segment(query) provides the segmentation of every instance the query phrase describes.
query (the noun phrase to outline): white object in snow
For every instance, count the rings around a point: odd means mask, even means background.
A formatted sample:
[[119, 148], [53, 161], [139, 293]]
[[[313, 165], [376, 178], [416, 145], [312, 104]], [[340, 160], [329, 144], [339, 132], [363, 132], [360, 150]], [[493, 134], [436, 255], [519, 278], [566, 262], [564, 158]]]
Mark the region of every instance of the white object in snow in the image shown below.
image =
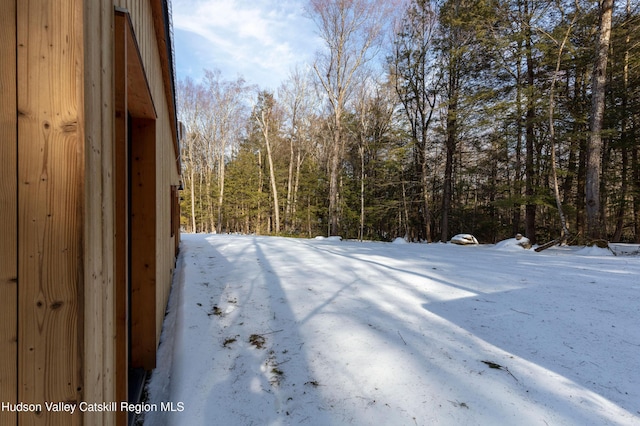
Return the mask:
[[528, 238], [523, 236], [523, 235], [519, 233], [515, 235], [516, 245], [521, 247], [525, 249], [527, 249], [531, 248], [532, 244]]
[[516, 234], [515, 238], [513, 238], [501, 241], [496, 244], [495, 248], [505, 250], [514, 248], [519, 251], [521, 248], [526, 249], [530, 249], [532, 245], [529, 239], [520, 234]]
[[339, 236], [331, 236], [327, 237], [321, 236], [317, 236], [313, 239], [317, 240], [321, 240], [336, 241], [341, 241], [343, 237]]
[[479, 243], [478, 241], [473, 235], [469, 234], [458, 234], [451, 238], [450, 242], [454, 244], [463, 245], [478, 245]]

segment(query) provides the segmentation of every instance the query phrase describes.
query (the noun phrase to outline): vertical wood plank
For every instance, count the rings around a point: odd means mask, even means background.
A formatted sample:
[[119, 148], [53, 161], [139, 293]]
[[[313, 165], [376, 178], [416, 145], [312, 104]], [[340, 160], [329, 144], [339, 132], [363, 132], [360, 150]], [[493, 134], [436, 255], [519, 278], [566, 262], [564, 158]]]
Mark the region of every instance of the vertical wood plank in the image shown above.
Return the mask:
[[[18, 298], [18, 398], [20, 402], [42, 404], [46, 401], [81, 401], [81, 325], [82, 257], [84, 174], [84, 150], [82, 129], [82, 69], [83, 53], [82, 0], [68, 0], [53, 2], [42, 0], [20, 0], [17, 4], [17, 44], [18, 176], [18, 278], [20, 284]], [[44, 410], [39, 413], [19, 413], [20, 425], [72, 425], [81, 423], [81, 414], [57, 414]]]
[[150, 370], [155, 367], [156, 337], [156, 307], [157, 259], [157, 245], [156, 228], [157, 224], [156, 201], [156, 121], [148, 119], [133, 119], [131, 126], [131, 210], [131, 290], [131, 358], [132, 366]]
[[[116, 302], [115, 308], [116, 326], [116, 379], [115, 388], [117, 401], [128, 401], [128, 308], [129, 304], [128, 289], [129, 254], [128, 217], [129, 213], [128, 198], [128, 148], [127, 69], [127, 34], [129, 26], [126, 16], [120, 12], [116, 12], [114, 37], [115, 43], [114, 51], [115, 95], [115, 139], [114, 143], [115, 179], [115, 239], [114, 244], [115, 260], [115, 280]], [[119, 412], [116, 416], [119, 424], [125, 424], [127, 417], [127, 412]]]
[[[113, 149], [114, 123], [113, 27], [114, 21], [113, 0], [84, 0], [85, 45], [84, 64], [84, 97], [86, 160], [88, 173], [85, 179], [86, 185], [84, 229], [84, 326], [83, 361], [84, 399], [89, 402], [116, 401], [115, 388], [116, 377], [115, 356], [115, 332], [114, 245], [114, 153]], [[83, 424], [98, 425], [110, 425], [115, 423], [116, 414], [109, 412], [87, 412], [83, 414]]]
[[[3, 1], [3, 9], [0, 16], [0, 87], [2, 98], [0, 105], [0, 186], [0, 402], [17, 403], [17, 253], [17, 183], [16, 178], [17, 156], [16, 66], [16, 0]], [[0, 424], [9, 426], [17, 424], [17, 413], [0, 410]]]

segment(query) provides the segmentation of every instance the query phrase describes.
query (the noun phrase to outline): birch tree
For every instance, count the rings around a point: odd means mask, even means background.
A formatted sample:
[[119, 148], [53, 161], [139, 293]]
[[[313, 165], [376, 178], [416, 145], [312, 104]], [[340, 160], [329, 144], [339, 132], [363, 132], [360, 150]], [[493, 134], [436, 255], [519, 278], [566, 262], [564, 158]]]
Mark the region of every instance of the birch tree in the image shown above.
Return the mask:
[[265, 145], [267, 154], [273, 203], [275, 234], [278, 235], [280, 231], [280, 209], [273, 157], [273, 145], [278, 137], [279, 127], [279, 115], [273, 95], [267, 91], [263, 91], [258, 94], [258, 101], [254, 109], [253, 116], [261, 131]]
[[[577, 0], [575, 2], [575, 8], [572, 19], [565, 32], [562, 40], [558, 40], [550, 34], [547, 34], [554, 44], [558, 46], [558, 50], [555, 68], [550, 85], [549, 94], [548, 121], [549, 119], [549, 134], [551, 154], [551, 163], [553, 190], [561, 225], [561, 234], [559, 238], [551, 241], [537, 248], [536, 251], [540, 251], [556, 244], [561, 244], [565, 242], [569, 236], [569, 232], [560, 194], [557, 172], [557, 153], [556, 144], [555, 121], [556, 85], [560, 71], [561, 63], [564, 51], [572, 31], [574, 25], [579, 15], [579, 5]], [[566, 14], [559, 2], [558, 6], [561, 12], [563, 20]]]
[[204, 85], [210, 96], [211, 100], [207, 124], [211, 128], [207, 133], [211, 148], [208, 154], [213, 161], [209, 167], [215, 170], [217, 189], [217, 214], [211, 214], [212, 224], [215, 216], [215, 232], [221, 232], [222, 220], [222, 210], [224, 201], [225, 185], [225, 170], [227, 157], [242, 137], [248, 117], [248, 96], [252, 87], [247, 86], [243, 78], [239, 77], [234, 81], [228, 81], [223, 79], [220, 71], [205, 70]]
[[178, 82], [177, 98], [179, 119], [185, 127], [185, 133], [181, 148], [181, 157], [183, 168], [182, 174], [184, 179], [185, 189], [188, 193], [189, 202], [188, 211], [189, 218], [187, 226], [187, 231], [194, 232], [198, 232], [198, 227], [196, 211], [196, 199], [200, 195], [196, 193], [196, 182], [202, 171], [202, 143], [201, 132], [202, 112], [204, 108], [203, 90], [201, 86], [194, 83], [191, 79], [188, 78]]
[[281, 86], [278, 92], [280, 104], [283, 109], [285, 116], [283, 120], [284, 131], [289, 147], [289, 159], [287, 183], [287, 195], [285, 209], [285, 226], [290, 233], [295, 226], [294, 222], [297, 211], [301, 169], [304, 161], [308, 154], [308, 148], [311, 132], [311, 124], [317, 104], [316, 98], [312, 92], [311, 76], [310, 72], [304, 72], [299, 69], [294, 69], [289, 77]]

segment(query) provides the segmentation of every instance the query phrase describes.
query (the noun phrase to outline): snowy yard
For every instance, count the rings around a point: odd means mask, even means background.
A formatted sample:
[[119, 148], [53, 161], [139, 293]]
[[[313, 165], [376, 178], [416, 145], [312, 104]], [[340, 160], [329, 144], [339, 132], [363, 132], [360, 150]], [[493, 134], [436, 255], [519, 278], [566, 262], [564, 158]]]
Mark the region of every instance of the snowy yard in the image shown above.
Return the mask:
[[183, 235], [180, 258], [159, 354], [158, 366], [148, 387], [149, 403], [168, 401], [185, 404], [183, 412], [148, 412], [145, 419], [146, 426], [169, 425], [635, 425], [640, 424], [640, 257], [615, 257], [600, 249], [552, 248], [540, 253], [511, 246], [458, 246], [450, 244], [401, 244], [219, 235]]

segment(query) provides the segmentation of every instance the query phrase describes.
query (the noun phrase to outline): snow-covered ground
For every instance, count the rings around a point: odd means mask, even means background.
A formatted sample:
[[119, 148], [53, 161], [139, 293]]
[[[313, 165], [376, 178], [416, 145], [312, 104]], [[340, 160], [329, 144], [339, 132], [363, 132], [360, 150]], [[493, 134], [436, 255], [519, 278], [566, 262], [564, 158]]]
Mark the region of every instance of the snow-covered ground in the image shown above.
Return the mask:
[[615, 257], [603, 249], [552, 248], [540, 253], [514, 246], [509, 242], [497, 245], [461, 246], [450, 244], [402, 244], [220, 235], [182, 235], [181, 251], [155, 372], [148, 387], [149, 403], [172, 402], [184, 410], [175, 412], [151, 411], [146, 414], [145, 425], [640, 425], [640, 257]]

